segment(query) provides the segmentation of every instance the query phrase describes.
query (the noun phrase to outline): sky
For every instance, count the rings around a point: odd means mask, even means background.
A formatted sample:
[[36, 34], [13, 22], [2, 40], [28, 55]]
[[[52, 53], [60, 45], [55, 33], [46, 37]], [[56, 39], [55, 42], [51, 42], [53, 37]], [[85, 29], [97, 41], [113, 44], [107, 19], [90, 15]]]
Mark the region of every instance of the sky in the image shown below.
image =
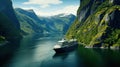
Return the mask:
[[12, 0], [13, 4], [13, 7], [16, 8], [20, 8], [28, 10], [29, 9], [33, 9], [37, 15], [42, 16], [51, 16], [63, 13], [67, 14], [71, 14], [71, 13], [75, 15], [76, 15], [77, 10], [80, 4], [80, 0]]

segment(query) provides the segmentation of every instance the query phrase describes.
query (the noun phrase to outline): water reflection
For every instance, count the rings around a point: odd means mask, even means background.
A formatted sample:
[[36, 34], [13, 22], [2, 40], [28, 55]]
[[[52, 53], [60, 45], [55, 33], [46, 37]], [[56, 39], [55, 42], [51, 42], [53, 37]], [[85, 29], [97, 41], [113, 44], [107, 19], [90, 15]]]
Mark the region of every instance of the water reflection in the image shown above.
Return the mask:
[[15, 40], [17, 41], [12, 41], [5, 44], [1, 46], [0, 47], [0, 66], [4, 65], [14, 54], [15, 51], [19, 48], [20, 44], [20, 40]]
[[82, 47], [81, 46], [78, 50], [79, 55], [81, 58], [83, 62], [84, 67], [112, 67], [116, 66], [119, 67], [120, 66], [119, 61], [120, 63], [120, 54], [119, 50], [115, 50], [114, 52], [114, 50], [102, 49], [87, 49]]
[[69, 53], [63, 53], [61, 54], [55, 53], [53, 57], [53, 59], [55, 59], [60, 58], [60, 59], [64, 60], [68, 57]]
[[[120, 59], [120, 52], [117, 50], [100, 49], [88, 49], [81, 47], [77, 48], [79, 49], [66, 53], [58, 54], [57, 55], [53, 49], [53, 47], [57, 42], [57, 41], [61, 39], [60, 36], [43, 36], [35, 35], [33, 36], [29, 36], [25, 38], [23, 38], [23, 39], [20, 43], [16, 43], [16, 44], [20, 44], [18, 51], [17, 49], [16, 51], [11, 59], [6, 63], [4, 67], [112, 67], [113, 65], [119, 67], [120, 67], [120, 63], [119, 65]], [[8, 46], [6, 46], [8, 50], [8, 51], [14, 49], [15, 47], [8, 45]], [[13, 42], [11, 45], [15, 45]], [[4, 49], [3, 51], [0, 51], [4, 53]], [[9, 50], [8, 48], [9, 47]]]
[[[81, 62], [79, 62], [77, 54], [77, 52], [75, 51], [72, 52], [59, 54], [54, 54], [52, 58], [49, 57], [49, 59], [45, 60], [44, 61], [41, 65], [40, 67], [49, 67], [47, 66], [52, 67], [79, 67], [82, 66]], [[79, 65], [80, 63], [80, 66]]]

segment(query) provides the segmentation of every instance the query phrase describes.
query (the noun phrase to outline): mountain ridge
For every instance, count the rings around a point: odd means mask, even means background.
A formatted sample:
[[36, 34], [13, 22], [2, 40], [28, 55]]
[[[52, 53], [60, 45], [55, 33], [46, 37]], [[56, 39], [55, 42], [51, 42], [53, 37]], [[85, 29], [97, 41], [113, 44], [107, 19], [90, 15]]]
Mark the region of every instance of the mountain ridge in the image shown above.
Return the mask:
[[[55, 15], [53, 16], [45, 17], [37, 16], [34, 11], [35, 10], [29, 9], [31, 10], [26, 10], [19, 8], [15, 8], [15, 11], [19, 21], [20, 21], [21, 26], [21, 30], [22, 28], [23, 32], [30, 33], [44, 33], [42, 34], [46, 33], [50, 33], [61, 32], [67, 33], [65, 32], [69, 29], [68, 28], [73, 21], [74, 21], [75, 17], [73, 14], [68, 14], [70, 15], [66, 14], [68, 15], [62, 14]], [[35, 32], [36, 28], [34, 27], [38, 27], [37, 31], [38, 29], [38, 31], [41, 30], [41, 32]], [[34, 26], [32, 25], [30, 24], [34, 24]], [[63, 17], [60, 17], [61, 16]], [[29, 32], [30, 31], [32, 32]]]

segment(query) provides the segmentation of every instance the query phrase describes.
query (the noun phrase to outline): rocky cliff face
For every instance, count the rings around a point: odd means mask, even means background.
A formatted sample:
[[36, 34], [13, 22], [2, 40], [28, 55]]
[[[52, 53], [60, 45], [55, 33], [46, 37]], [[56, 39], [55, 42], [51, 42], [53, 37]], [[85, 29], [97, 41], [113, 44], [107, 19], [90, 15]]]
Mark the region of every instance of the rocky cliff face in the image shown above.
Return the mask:
[[68, 31], [66, 35], [67, 38], [69, 39], [73, 37], [77, 38], [79, 42], [86, 46], [93, 47], [113, 47], [118, 48], [120, 45], [120, 18], [119, 20], [120, 14], [120, 1], [118, 0], [81, 0], [81, 4], [78, 10], [76, 21], [74, 22]]
[[11, 0], [0, 0], [0, 66], [2, 66], [6, 60], [7, 61], [14, 52], [14, 50], [15, 52], [18, 46], [19, 48], [19, 43], [22, 37], [20, 33], [21, 29], [20, 31], [20, 25], [16, 17], [13, 9]]
[[5, 38], [3, 39], [8, 39], [6, 40], [10, 41], [14, 39], [19, 38], [17, 39], [21, 38], [20, 31], [20, 25], [15, 15], [14, 11], [12, 7], [12, 3], [11, 0], [0, 0], [0, 35], [2, 38], [1, 38], [0, 39], [1, 39]]
[[1, 12], [7, 16], [13, 23], [17, 28], [20, 28], [20, 25], [17, 19], [16, 18], [15, 14], [13, 9], [11, 0], [0, 0], [0, 8], [1, 6], [0, 11]]

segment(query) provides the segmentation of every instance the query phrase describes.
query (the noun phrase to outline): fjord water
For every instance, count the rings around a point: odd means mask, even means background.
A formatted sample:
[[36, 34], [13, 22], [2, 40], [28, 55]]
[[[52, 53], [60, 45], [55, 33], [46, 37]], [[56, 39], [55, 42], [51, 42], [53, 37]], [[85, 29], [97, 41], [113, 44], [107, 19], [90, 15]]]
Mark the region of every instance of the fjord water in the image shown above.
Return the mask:
[[50, 35], [46, 36], [46, 35], [44, 36], [35, 35], [31, 36], [28, 36], [24, 38], [23, 39], [20, 44], [20, 47], [18, 49], [10, 59], [4, 66], [5, 67], [112, 67], [114, 65], [119, 66], [120, 64], [119, 65], [120, 59], [120, 54], [119, 50], [115, 50], [101, 49], [92, 49], [82, 48], [82, 47], [70, 52], [61, 54], [56, 54], [54, 50], [53, 49], [54, 46], [57, 42], [59, 40], [63, 37], [62, 36], [56, 35]]

